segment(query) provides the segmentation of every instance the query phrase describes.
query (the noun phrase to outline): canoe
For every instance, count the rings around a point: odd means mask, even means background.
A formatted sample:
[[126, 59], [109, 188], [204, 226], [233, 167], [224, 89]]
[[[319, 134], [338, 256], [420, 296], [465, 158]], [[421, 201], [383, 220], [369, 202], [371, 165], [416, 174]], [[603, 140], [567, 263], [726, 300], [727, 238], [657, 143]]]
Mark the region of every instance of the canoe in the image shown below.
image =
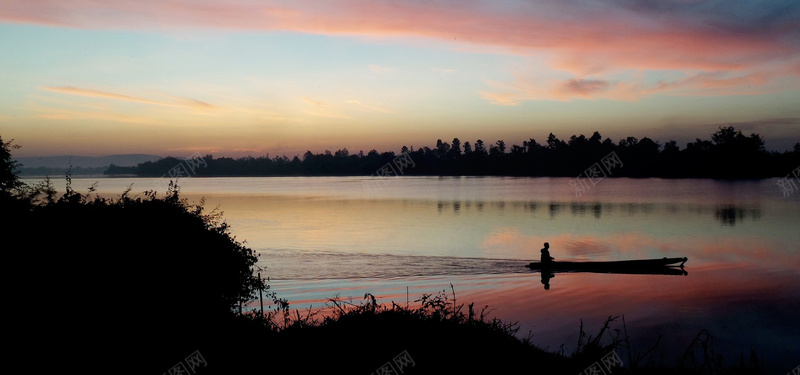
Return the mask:
[[682, 269], [688, 258], [684, 257], [682, 258], [669, 258], [655, 259], [635, 260], [586, 262], [570, 261], [555, 261], [543, 264], [539, 262], [533, 262], [526, 266], [532, 270], [571, 271], [582, 272], [635, 273], [651, 273], [654, 271], [667, 271], [678, 268]]

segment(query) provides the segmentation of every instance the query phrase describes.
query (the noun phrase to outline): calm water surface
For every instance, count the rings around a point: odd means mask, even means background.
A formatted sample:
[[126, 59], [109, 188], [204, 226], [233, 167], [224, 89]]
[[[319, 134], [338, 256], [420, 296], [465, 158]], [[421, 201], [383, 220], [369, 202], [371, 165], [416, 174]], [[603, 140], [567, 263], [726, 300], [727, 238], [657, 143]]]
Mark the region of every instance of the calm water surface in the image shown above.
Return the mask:
[[[180, 181], [182, 195], [194, 203], [205, 196], [207, 209], [221, 209], [234, 235], [260, 254], [259, 265], [271, 279], [271, 288], [297, 308], [324, 307], [327, 299], [338, 295], [360, 302], [368, 291], [384, 302], [412, 302], [422, 294], [455, 289], [458, 302], [491, 307], [493, 315], [509, 322], [520, 322], [520, 337], [532, 332], [535, 344], [573, 351], [581, 318], [590, 334], [595, 334], [607, 316], [624, 314], [628, 333], [641, 350], [652, 345], [659, 333], [664, 335], [660, 349], [669, 361], [683, 351], [702, 328], [715, 336], [714, 348], [728, 360], [754, 349], [771, 370], [784, 374], [800, 363], [800, 216], [800, 192], [784, 198], [774, 180], [736, 181], [639, 179], [604, 179], [578, 197], [564, 178], [394, 178], [379, 183], [364, 177], [315, 177], [307, 178], [191, 178]], [[550, 281], [550, 290], [544, 290], [539, 275], [522, 266], [538, 258], [543, 242], [551, 243], [551, 255], [560, 260], [612, 260], [688, 256], [687, 276], [560, 273]], [[161, 179], [131, 178], [73, 179], [73, 188], [83, 192], [96, 181], [100, 195], [117, 195], [131, 184], [134, 193], [152, 189], [164, 191]]]

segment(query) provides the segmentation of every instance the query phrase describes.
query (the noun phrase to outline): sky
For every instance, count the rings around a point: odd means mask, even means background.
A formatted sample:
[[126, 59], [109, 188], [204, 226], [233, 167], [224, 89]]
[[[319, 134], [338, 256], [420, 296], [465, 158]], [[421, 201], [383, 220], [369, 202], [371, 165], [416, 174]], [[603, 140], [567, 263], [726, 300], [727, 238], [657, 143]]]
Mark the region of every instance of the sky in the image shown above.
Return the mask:
[[596, 131], [615, 141], [628, 136], [677, 141], [681, 148], [696, 138], [708, 139], [721, 125], [764, 136], [768, 150], [785, 151], [800, 141], [800, 2], [793, 0], [760, 1], [640, 0], [398, 0], [265, 1], [257, 0], [0, 0], [0, 137], [20, 145], [15, 157], [141, 153], [182, 157], [198, 152], [222, 156], [301, 155], [307, 150], [398, 151], [402, 146], [433, 147], [437, 139], [517, 144], [532, 137], [543, 144], [550, 132], [563, 139]]

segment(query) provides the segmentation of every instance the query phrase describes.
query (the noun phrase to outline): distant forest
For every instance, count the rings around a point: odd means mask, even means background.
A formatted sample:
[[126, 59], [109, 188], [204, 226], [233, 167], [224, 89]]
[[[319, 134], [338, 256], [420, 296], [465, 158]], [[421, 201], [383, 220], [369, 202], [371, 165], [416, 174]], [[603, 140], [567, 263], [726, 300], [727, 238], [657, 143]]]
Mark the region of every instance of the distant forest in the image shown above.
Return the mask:
[[37, 167], [33, 168], [19, 168], [19, 177], [38, 176], [45, 176], [64, 175], [68, 173], [75, 175], [97, 175], [104, 174], [108, 171], [108, 167], [72, 167], [68, 168], [48, 167]]
[[109, 175], [130, 174], [145, 177], [234, 176], [390, 176], [398, 175], [425, 176], [513, 176], [590, 177], [596, 176], [623, 177], [702, 178], [726, 179], [784, 177], [800, 166], [800, 143], [795, 144], [793, 150], [781, 153], [765, 151], [763, 139], [757, 134], [746, 135], [732, 127], [722, 127], [707, 140], [696, 139], [681, 149], [674, 140], [661, 144], [648, 138], [627, 137], [615, 143], [609, 138], [603, 139], [599, 132], [594, 132], [591, 137], [573, 135], [567, 140], [561, 140], [551, 133], [543, 144], [533, 139], [509, 146], [501, 139], [490, 145], [479, 139], [473, 143], [455, 138], [449, 143], [438, 139], [434, 148], [424, 147], [416, 149], [403, 146], [400, 153], [372, 151], [353, 153], [346, 149], [316, 154], [308, 151], [301, 157], [271, 156], [233, 158], [196, 155], [190, 158], [169, 157], [153, 162], [145, 162], [133, 167], [110, 166], [104, 173]]

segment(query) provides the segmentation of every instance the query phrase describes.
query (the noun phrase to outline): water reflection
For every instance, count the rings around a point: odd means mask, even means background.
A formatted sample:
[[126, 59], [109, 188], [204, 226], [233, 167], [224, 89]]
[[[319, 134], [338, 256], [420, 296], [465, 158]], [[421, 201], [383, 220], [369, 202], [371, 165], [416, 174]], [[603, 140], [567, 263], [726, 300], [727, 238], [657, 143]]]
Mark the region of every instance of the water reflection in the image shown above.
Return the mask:
[[442, 214], [448, 212], [459, 214], [463, 209], [467, 211], [471, 209], [474, 204], [478, 211], [482, 211], [487, 203], [494, 211], [500, 212], [504, 211], [507, 204], [516, 210], [520, 209], [524, 212], [535, 213], [543, 206], [547, 207], [547, 212], [550, 218], [554, 219], [566, 214], [576, 217], [591, 216], [599, 220], [612, 213], [620, 213], [630, 217], [658, 215], [677, 215], [684, 212], [691, 213], [701, 216], [712, 216], [724, 226], [735, 226], [737, 222], [741, 222], [745, 220], [757, 221], [761, 218], [762, 210], [758, 205], [737, 205], [733, 204], [719, 205], [681, 204], [669, 203], [611, 203], [589, 202], [542, 202], [532, 201], [528, 202], [462, 201], [450, 201], [438, 200], [436, 204], [438, 213]]
[[761, 215], [761, 210], [757, 208], [752, 208], [730, 205], [724, 205], [716, 207], [715, 217], [724, 225], [735, 226], [737, 221], [741, 221], [748, 217], [755, 221], [759, 220]]
[[606, 274], [616, 274], [639, 275], [662, 275], [683, 276], [687, 276], [688, 272], [684, 268], [670, 267], [660, 267], [662, 268], [646, 269], [617, 270], [599, 271], [589, 271], [579, 270], [561, 271], [545, 268], [539, 271], [541, 280], [545, 290], [550, 290], [550, 280], [555, 277], [557, 273], [583, 273]]
[[545, 291], [550, 289], [550, 280], [555, 277], [555, 273], [551, 270], [542, 270], [541, 272], [540, 270], [541, 276], [541, 282], [544, 286]]

